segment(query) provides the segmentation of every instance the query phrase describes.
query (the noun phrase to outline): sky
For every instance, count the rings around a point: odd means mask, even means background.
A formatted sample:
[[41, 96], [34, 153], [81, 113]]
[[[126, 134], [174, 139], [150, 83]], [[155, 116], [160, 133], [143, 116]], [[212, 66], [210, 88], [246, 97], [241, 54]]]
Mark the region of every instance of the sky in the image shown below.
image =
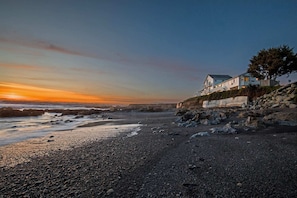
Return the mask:
[[[231, 1], [173, 0], [60, 0], [0, 0], [0, 99], [45, 101], [46, 102], [71, 102], [117, 104], [144, 103], [158, 103], [179, 102], [195, 95], [203, 86], [203, 82], [208, 74], [222, 74], [235, 76], [246, 72], [250, 59], [262, 49], [287, 45], [297, 51], [297, 1], [293, 0], [280, 1], [274, 0], [245, 1], [241, 0]], [[281, 79], [281, 83], [297, 80], [296, 73]]]

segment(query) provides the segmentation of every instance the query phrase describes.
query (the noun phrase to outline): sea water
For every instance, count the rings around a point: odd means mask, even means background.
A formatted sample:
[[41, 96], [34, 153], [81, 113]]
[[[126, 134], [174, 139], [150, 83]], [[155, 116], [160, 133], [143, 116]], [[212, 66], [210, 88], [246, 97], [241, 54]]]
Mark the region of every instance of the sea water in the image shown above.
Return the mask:
[[51, 113], [45, 112], [42, 116], [26, 117], [20, 117], [4, 118], [0, 118], [0, 146], [17, 142], [32, 138], [44, 136], [51, 132], [58, 131], [73, 130], [79, 126], [93, 122], [103, 121], [102, 117], [98, 115], [83, 116], [65, 115], [62, 116], [61, 113]]
[[[74, 130], [81, 126], [91, 123], [98, 122], [105, 122], [106, 120], [100, 115], [95, 114], [93, 115], [78, 116], [76, 115], [63, 115], [60, 113], [53, 113], [45, 112], [42, 116], [22, 117], [18, 117], [0, 118], [0, 146], [2, 146], [22, 141], [33, 138], [46, 136], [52, 132], [60, 131], [61, 132]], [[52, 104], [48, 105], [40, 104], [8, 104], [10, 105], [0, 103], [0, 107], [11, 107], [15, 109], [71, 109], [95, 109], [93, 108], [80, 106], [66, 105], [56, 105]], [[138, 126], [131, 125], [131, 130]], [[121, 126], [115, 126], [120, 130], [121, 130]]]
[[[81, 104], [58, 104], [48, 103], [44, 104], [32, 103], [33, 104], [27, 103], [15, 103], [1, 102], [0, 100], [0, 108], [7, 107], [11, 107], [11, 108], [20, 110], [29, 109], [43, 110], [48, 109], [69, 109], [73, 110], [78, 109], [94, 109], [94, 107]], [[108, 110], [109, 108], [107, 107], [105, 108], [95, 108], [97, 109], [104, 110]]]

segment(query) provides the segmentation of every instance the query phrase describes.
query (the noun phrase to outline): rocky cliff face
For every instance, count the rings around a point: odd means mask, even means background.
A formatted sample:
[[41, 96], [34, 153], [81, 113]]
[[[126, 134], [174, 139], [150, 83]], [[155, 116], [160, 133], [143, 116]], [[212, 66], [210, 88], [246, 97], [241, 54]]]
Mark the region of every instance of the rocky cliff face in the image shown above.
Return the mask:
[[178, 109], [176, 115], [179, 116], [176, 122], [179, 127], [196, 127], [199, 125], [215, 125], [227, 123], [224, 127], [218, 128], [213, 128], [212, 133], [218, 132], [223, 133], [234, 133], [237, 131], [245, 131], [254, 130], [260, 128], [265, 128], [269, 126], [273, 126], [280, 125], [297, 127], [297, 110], [296, 112], [297, 104], [297, 82], [285, 86], [270, 93], [262, 96], [254, 100], [250, 105], [243, 108], [230, 108], [204, 109], [194, 110], [183, 108]]
[[254, 100], [250, 108], [253, 109], [260, 109], [277, 108], [275, 107], [284, 108], [296, 108], [297, 106], [296, 101], [297, 103], [297, 82], [290, 84], [280, 88], [268, 94], [266, 94]]

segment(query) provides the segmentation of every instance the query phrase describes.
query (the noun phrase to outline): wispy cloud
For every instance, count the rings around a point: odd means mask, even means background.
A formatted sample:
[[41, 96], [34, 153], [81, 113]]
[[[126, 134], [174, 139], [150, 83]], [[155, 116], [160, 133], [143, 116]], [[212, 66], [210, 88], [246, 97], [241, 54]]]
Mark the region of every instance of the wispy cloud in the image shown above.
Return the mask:
[[192, 72], [197, 71], [197, 69], [196, 65], [187, 63], [183, 61], [178, 60], [174, 60], [177, 59], [174, 57], [173, 59], [167, 58], [147, 57], [132, 57], [124, 53], [117, 53], [112, 56], [111, 55], [101, 56], [97, 56], [103, 59], [110, 60], [136, 67], [138, 67], [141, 65], [148, 66], [152, 68], [168, 70], [168, 71], [177, 72]]
[[175, 74], [178, 78], [194, 79], [196, 73], [199, 73], [197, 66], [192, 63], [190, 64], [183, 61], [175, 60], [171, 60], [167, 58], [162, 59], [162, 58], [138, 56], [137, 55], [133, 56], [125, 54], [124, 52], [110, 53], [108, 54], [96, 52], [91, 53], [78, 50], [69, 49], [68, 47], [62, 46], [52, 43], [46, 41], [29, 39], [25, 39], [15, 38], [17, 39], [0, 38], [0, 42], [7, 43], [24, 46], [26, 47], [46, 50], [59, 53], [71, 55], [80, 56], [113, 62], [119, 63], [127, 68], [135, 68], [139, 69], [144, 68], [149, 68]]
[[71, 78], [67, 78], [65, 77], [61, 78], [54, 76], [56, 77], [51, 77], [47, 76], [43, 77], [29, 77], [19, 76], [15, 76], [20, 79], [22, 79], [20, 78], [32, 81], [36, 81], [40, 82], [45, 81], [49, 82], [56, 81], [61, 82], [65, 83], [63, 82], [69, 82], [73, 80]]
[[1, 45], [1, 41], [0, 43], [0, 50], [3, 51], [8, 52], [6, 53], [19, 54], [28, 55], [32, 56], [39, 57], [45, 54], [40, 50], [36, 50], [34, 49], [28, 50], [28, 48], [20, 48], [9, 45]]
[[17, 69], [33, 70], [42, 70], [43, 68], [39, 66], [31, 65], [21, 64], [5, 63], [0, 63], [0, 67], [5, 68], [12, 69], [10, 68]]
[[14, 39], [0, 38], [0, 42], [12, 44], [19, 45], [32, 48], [36, 48], [61, 53], [72, 55], [84, 56], [89, 57], [93, 57], [93, 55], [86, 53], [81, 52], [69, 49], [67, 47], [63, 47], [55, 44], [50, 43], [46, 41], [42, 41], [38, 40], [39, 41], [34, 40], [22, 39]]
[[52, 44], [44, 42], [38, 42], [39, 46], [37, 46], [43, 49], [57, 52], [58, 52], [66, 54], [74, 55], [83, 56], [91, 57], [91, 55], [76, 51], [72, 50], [62, 47]]
[[83, 73], [81, 72], [85, 73], [89, 73], [102, 75], [107, 73], [107, 72], [96, 69], [90, 68], [84, 68], [74, 67], [76, 68], [71, 68], [71, 70], [76, 72]]
[[107, 101], [109, 101], [110, 104], [146, 104], [163, 103], [174, 103], [178, 102], [177, 99], [172, 99], [156, 97], [137, 97], [119, 96], [108, 96], [103, 98]]

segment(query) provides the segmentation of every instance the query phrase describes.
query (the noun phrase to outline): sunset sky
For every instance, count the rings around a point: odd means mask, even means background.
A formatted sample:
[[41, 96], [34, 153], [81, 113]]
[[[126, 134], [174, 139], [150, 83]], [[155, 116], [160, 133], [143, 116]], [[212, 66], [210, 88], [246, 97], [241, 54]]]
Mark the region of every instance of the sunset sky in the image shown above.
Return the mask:
[[[233, 76], [246, 72], [250, 59], [263, 48], [276, 47], [285, 44], [297, 51], [297, 1], [293, 0], [280, 1], [276, 0], [249, 1], [167, 0], [93, 0], [84, 1], [72, 0], [0, 0], [0, 99], [69, 102], [81, 102], [115, 104], [177, 102], [193, 96], [202, 88], [202, 84], [207, 74], [227, 74]], [[281, 82], [296, 81], [297, 77], [296, 73], [287, 78], [280, 78]]]

